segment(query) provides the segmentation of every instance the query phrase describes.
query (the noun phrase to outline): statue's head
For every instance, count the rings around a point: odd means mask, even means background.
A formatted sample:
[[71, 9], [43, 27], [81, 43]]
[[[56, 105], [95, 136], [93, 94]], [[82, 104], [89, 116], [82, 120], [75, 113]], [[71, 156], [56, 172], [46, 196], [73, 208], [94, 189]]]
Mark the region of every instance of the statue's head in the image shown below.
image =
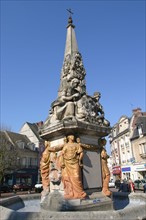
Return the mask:
[[101, 93], [99, 92], [94, 92], [94, 96], [93, 94], [94, 98], [99, 99], [101, 98]]
[[101, 147], [105, 146], [107, 142], [105, 138], [101, 139], [103, 138], [99, 138], [98, 143], [100, 147]]
[[80, 143], [80, 138], [78, 136], [76, 139], [77, 144], [78, 143]]
[[44, 145], [45, 143], [45, 148], [50, 147], [50, 142], [46, 140], [45, 139]]
[[67, 137], [68, 142], [70, 140], [74, 141], [75, 138], [73, 134], [69, 135]]
[[78, 86], [79, 80], [76, 78], [75, 77], [72, 81], [72, 84], [73, 88], [76, 88], [77, 84]]

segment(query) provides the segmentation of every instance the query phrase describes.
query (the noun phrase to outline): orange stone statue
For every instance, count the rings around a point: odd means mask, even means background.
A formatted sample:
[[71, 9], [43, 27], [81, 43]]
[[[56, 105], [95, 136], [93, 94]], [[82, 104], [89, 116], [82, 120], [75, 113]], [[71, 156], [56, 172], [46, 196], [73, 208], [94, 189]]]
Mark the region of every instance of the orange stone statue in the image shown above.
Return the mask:
[[64, 197], [67, 199], [75, 199], [79, 198], [82, 199], [86, 197], [88, 195], [84, 192], [82, 184], [81, 171], [82, 162], [83, 154], [83, 150], [81, 146], [81, 145], [76, 142], [75, 143], [75, 139], [74, 135], [68, 135], [67, 138], [67, 143], [64, 144], [64, 146], [62, 150], [62, 154], [64, 163], [64, 167], [62, 171], [62, 179], [64, 186]]
[[100, 139], [100, 143], [102, 148], [101, 151], [101, 160], [102, 172], [102, 176], [103, 182], [102, 191], [106, 196], [110, 196], [111, 195], [111, 191], [109, 189], [110, 173], [107, 163], [107, 160], [109, 157], [107, 153], [105, 148], [103, 146], [107, 145], [106, 144], [106, 139]]
[[50, 154], [51, 152], [55, 152], [60, 151], [63, 147], [63, 145], [62, 145], [58, 147], [50, 147], [50, 143], [49, 141], [45, 141], [45, 149], [42, 155], [40, 162], [40, 169], [42, 180], [43, 189], [42, 193], [42, 197], [46, 196], [49, 193], [50, 189], [50, 180], [49, 176], [50, 172]]

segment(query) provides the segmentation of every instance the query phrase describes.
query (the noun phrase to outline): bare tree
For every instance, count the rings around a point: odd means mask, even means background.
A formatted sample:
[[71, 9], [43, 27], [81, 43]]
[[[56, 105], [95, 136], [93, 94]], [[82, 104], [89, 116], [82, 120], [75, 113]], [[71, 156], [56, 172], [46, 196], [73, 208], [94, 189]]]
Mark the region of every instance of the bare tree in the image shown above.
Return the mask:
[[19, 156], [19, 151], [18, 147], [11, 143], [7, 138], [7, 136], [6, 136], [4, 131], [0, 131], [0, 182], [1, 184], [6, 173], [7, 172], [11, 170], [13, 170], [17, 168], [17, 159]]

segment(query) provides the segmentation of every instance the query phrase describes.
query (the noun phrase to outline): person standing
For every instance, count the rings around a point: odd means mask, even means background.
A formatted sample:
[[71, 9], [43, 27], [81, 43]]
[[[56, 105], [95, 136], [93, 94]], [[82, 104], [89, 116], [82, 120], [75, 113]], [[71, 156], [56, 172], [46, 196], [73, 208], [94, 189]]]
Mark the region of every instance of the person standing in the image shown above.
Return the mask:
[[129, 192], [129, 185], [126, 180], [123, 180], [120, 185], [118, 192]]
[[132, 179], [129, 179], [129, 186], [130, 192], [135, 192], [135, 187], [133, 182]]

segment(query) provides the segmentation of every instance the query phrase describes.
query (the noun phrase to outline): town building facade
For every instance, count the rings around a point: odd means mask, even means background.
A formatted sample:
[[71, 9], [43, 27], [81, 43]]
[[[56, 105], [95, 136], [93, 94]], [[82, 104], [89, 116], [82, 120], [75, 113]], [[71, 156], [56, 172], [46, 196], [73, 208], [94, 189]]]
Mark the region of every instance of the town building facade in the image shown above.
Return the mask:
[[1, 167], [1, 171], [3, 168], [5, 174], [2, 180], [2, 182], [9, 184], [7, 185], [12, 185], [22, 183], [34, 186], [37, 181], [38, 177], [38, 151], [34, 143], [32, 143], [26, 135], [21, 135], [23, 134], [16, 133], [9, 131], [0, 131], [1, 139], [1, 145], [0, 149], [2, 158], [3, 156]]
[[127, 179], [131, 178], [133, 180], [140, 178], [141, 179], [146, 178], [146, 112], [141, 112], [141, 108], [133, 109], [133, 113], [131, 118], [129, 118], [125, 115], [120, 118], [118, 122], [114, 125], [109, 136], [110, 141], [110, 145], [112, 160], [112, 172], [115, 180], [118, 179]]
[[39, 134], [39, 129], [43, 124], [43, 122], [41, 121], [39, 122], [34, 123], [26, 122], [24, 123], [21, 128], [19, 132], [21, 134], [26, 135], [31, 142], [34, 143], [36, 150], [37, 148], [38, 154], [38, 179], [37, 181], [38, 183], [41, 182], [41, 178], [40, 171], [39, 166], [40, 168], [40, 160], [43, 152], [45, 148], [44, 145], [44, 139], [43, 141]]

